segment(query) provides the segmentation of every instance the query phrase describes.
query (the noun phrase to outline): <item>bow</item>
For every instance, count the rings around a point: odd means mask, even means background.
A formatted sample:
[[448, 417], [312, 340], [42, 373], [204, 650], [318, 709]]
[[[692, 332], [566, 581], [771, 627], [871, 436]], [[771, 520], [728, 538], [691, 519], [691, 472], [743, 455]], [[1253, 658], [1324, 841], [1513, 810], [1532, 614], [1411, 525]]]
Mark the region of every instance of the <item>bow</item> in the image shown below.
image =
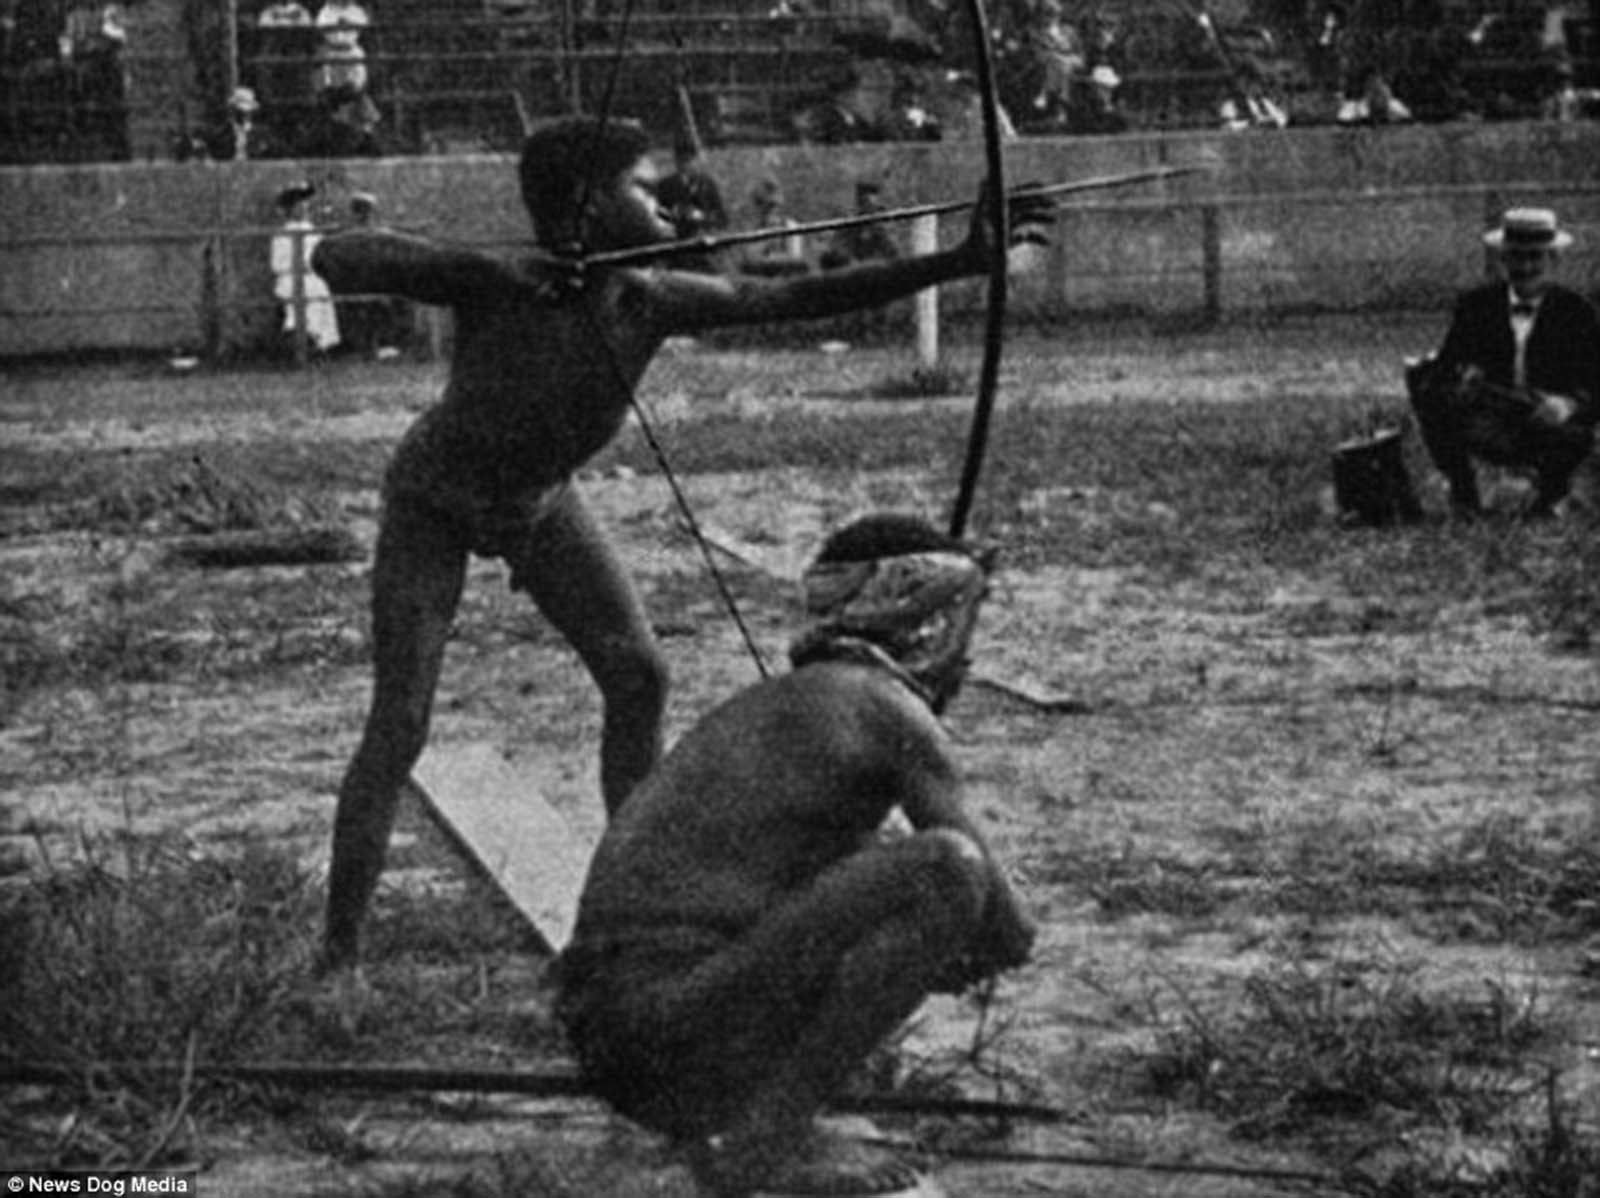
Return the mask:
[[1001, 116], [988, 21], [982, 0], [965, 0], [974, 40], [976, 70], [982, 101], [982, 118], [985, 140], [987, 218], [990, 224], [992, 246], [988, 275], [988, 290], [983, 357], [961, 479], [949, 522], [950, 536], [960, 538], [964, 533], [982, 466], [997, 389], [1002, 352], [1008, 288], [1007, 269], [1009, 221], [1001, 137]]

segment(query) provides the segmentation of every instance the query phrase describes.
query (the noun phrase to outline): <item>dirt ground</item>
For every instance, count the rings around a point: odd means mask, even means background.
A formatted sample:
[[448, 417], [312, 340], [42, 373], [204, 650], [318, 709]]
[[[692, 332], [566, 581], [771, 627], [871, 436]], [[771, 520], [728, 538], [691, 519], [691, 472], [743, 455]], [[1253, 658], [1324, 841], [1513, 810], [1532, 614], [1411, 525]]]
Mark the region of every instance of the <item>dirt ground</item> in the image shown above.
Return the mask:
[[[1293, 845], [1372, 843], [1403, 857], [1502, 812], [1567, 830], [1592, 818], [1600, 686], [1592, 657], [1552, 653], [1516, 611], [1463, 603], [1371, 637], [1366, 599], [1270, 567], [1202, 573], [1182, 588], [1154, 588], [1136, 572], [1056, 564], [1006, 575], [988, 610], [974, 664], [980, 676], [1072, 697], [1069, 710], [1045, 711], [978, 681], [948, 713], [980, 818], [1024, 884], [1045, 929], [1035, 962], [1001, 988], [1005, 1049], [1071, 1118], [1064, 1126], [1017, 1130], [1007, 1150], [1325, 1173], [1310, 1155], [1230, 1138], [1220, 1120], [1131, 1097], [1107, 1102], [1104, 1074], [1158, 1038], [1172, 1010], [1233, 995], [1297, 927], [1285, 916], [1228, 914], [1209, 919], [1146, 913], [1114, 920], [1060, 881], [1072, 862], [1137, 854], [1171, 870], [1254, 854], [1260, 869], [1224, 881], [1241, 892], [1294, 868]], [[237, 623], [250, 595], [296, 577], [361, 578], [366, 564], [214, 572], [173, 567], [153, 539], [14, 529], [0, 544], [0, 597], [41, 636], [77, 636], [91, 606], [105, 612], [110, 578], [171, 606], [170, 640], [211, 646], [215, 662], [273, 644], [318, 663], [240, 684], [219, 668], [175, 681], [33, 691], [0, 727], [0, 828], [13, 861], [68, 854], [83, 833], [172, 830], [204, 849], [263, 831], [318, 859], [325, 850], [333, 796], [368, 695], [364, 611], [334, 604]], [[469, 1116], [437, 1106], [350, 1100], [375, 1159], [348, 1165], [256, 1133], [211, 1145], [203, 1193], [236, 1196], [374, 1192], [395, 1175], [449, 1176], [510, 1151], [534, 1153], [606, 1194], [689, 1195], [688, 1184], [648, 1140], [594, 1111], [507, 1100], [475, 1103]], [[207, 410], [208, 377], [111, 370], [29, 374], [5, 385], [0, 434], [21, 447], [95, 450], [224, 442], [270, 433], [317, 443], [391, 441], [438, 386], [438, 367], [347, 366], [307, 376], [275, 410]], [[432, 730], [435, 743], [493, 742], [520, 763], [574, 825], [596, 828], [595, 694], [573, 658], [506, 589], [501, 566], [476, 562]], [[758, 472], [687, 477], [688, 499], [723, 553], [762, 653], [777, 663], [794, 615], [793, 575], [823, 533], [850, 513], [889, 505], [944, 511], [931, 472], [860, 474], [846, 487], [782, 465]], [[1337, 391], [1395, 397], [1394, 349], [1432, 337], [1433, 322], [1399, 332], [1378, 355], [1358, 339], [1301, 350], [1290, 335], [1268, 353], [1254, 336], [1198, 342], [1157, 363], [1137, 343], [1076, 344], [1070, 379], [1034, 388], [1034, 402], [1146, 402]], [[584, 482], [650, 599], [675, 675], [671, 733], [757, 674], [658, 478], [610, 470]], [[1596, 984], [1576, 976], [1571, 948], [1441, 940], [1400, 919], [1363, 918], [1317, 929], [1324, 958], [1414, 961], [1431, 986], [1535, 992], [1574, 1025], [1555, 1055], [1581, 1119], [1600, 1119]], [[938, 1172], [951, 1196], [1304, 1194], [1291, 1178], [950, 1160]], [[874, 401], [851, 400], [861, 356], [812, 354], [805, 377], [714, 395], [695, 389], [696, 350], [684, 348], [650, 401], [667, 427], [692, 405], [759, 414], [777, 403], [869, 410]], [[964, 1044], [975, 1028], [971, 1005], [934, 1004], [908, 1041], [927, 1053]], [[1081, 492], [1066, 479], [1031, 498], [1049, 518], [1090, 524], [1116, 497]], [[427, 838], [410, 812], [393, 884], [427, 887], [439, 862], [405, 848]], [[347, 495], [343, 514], [365, 546], [374, 537], [376, 496]]]

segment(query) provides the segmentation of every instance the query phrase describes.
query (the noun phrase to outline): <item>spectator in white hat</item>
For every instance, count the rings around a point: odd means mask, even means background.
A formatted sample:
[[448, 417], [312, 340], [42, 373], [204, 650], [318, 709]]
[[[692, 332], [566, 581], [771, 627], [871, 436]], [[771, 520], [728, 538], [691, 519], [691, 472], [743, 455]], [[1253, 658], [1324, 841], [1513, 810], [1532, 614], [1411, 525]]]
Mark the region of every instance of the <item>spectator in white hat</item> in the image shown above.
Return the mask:
[[1549, 517], [1568, 493], [1572, 476], [1593, 447], [1595, 423], [1600, 414], [1600, 316], [1583, 296], [1551, 279], [1561, 253], [1573, 240], [1550, 208], [1520, 207], [1506, 211], [1500, 224], [1482, 237], [1496, 258], [1501, 278], [1465, 293], [1457, 302], [1447, 335], [1436, 356], [1408, 372], [1408, 383], [1424, 444], [1449, 485], [1452, 511], [1469, 518], [1482, 509], [1473, 460], [1532, 471], [1536, 488], [1528, 516]]

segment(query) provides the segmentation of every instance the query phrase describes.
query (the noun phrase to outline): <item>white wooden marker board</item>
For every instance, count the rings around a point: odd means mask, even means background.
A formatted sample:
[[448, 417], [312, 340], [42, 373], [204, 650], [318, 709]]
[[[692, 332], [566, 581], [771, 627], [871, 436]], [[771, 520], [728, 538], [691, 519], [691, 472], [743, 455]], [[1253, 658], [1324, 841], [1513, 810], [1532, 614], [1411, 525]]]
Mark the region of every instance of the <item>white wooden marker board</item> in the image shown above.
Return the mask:
[[505, 895], [551, 952], [566, 946], [575, 924], [578, 901], [594, 846], [593, 839], [577, 830], [545, 800], [531, 771], [522, 771], [491, 744], [476, 743], [428, 749], [412, 773], [413, 785], [446, 832]]

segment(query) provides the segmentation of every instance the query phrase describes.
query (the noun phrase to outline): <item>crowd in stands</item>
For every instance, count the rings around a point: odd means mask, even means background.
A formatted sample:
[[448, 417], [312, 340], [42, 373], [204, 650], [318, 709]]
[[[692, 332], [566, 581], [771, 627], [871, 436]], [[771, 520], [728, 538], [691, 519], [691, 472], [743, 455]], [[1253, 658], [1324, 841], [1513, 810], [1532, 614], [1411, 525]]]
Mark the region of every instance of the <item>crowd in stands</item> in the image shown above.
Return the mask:
[[[1594, 0], [1255, 0], [1231, 4], [1227, 21], [1206, 6], [1224, 0], [989, 0], [990, 35], [1007, 124], [1023, 134], [1094, 134], [1137, 128], [1216, 126], [1232, 129], [1308, 124], [1485, 119], [1583, 119], [1600, 115]], [[429, 78], [431, 51], [406, 32], [424, 10], [403, 0], [244, 0], [238, 5], [237, 56], [209, 111], [182, 113], [178, 154], [219, 159], [372, 155], [416, 151], [415, 136], [384, 122], [383, 93], [403, 72], [412, 76], [412, 104], [432, 102], [414, 83]], [[811, 71], [760, 135], [775, 141], [841, 142], [961, 138], [979, 127], [974, 52], [964, 0], [773, 0], [765, 11], [731, 6], [729, 28], [766, 24], [769, 44], [802, 29], [832, 31], [830, 66]], [[140, 6], [64, 0], [0, 0], [0, 159], [7, 161], [117, 160], [129, 157], [127, 23]], [[523, 0], [499, 0], [472, 11], [471, 22], [509, 22], [526, 33], [548, 19]], [[506, 98], [517, 74], [469, 56], [467, 70]], [[619, 17], [598, 1], [576, 5], [583, 27], [598, 39]], [[512, 53], [537, 42], [547, 54], [560, 41], [500, 33], [495, 44]], [[539, 115], [558, 97], [517, 95], [519, 119]], [[670, 24], [672, 7], [636, 0], [638, 11]], [[706, 54], [674, 28], [677, 48]], [[386, 53], [372, 56], [372, 40], [380, 36]]]
[[23, 0], [0, 0], [0, 161], [123, 160], [130, 156], [127, 121], [126, 14], [122, 3], [52, 3], [45, 12]]
[[[1248, 22], [1218, 20], [1202, 0], [1174, 0], [1145, 7], [1136, 21], [1127, 19], [1127, 6], [1087, 0], [1002, 0], [991, 5], [993, 49], [1002, 100], [1011, 122], [1023, 133], [1106, 133], [1134, 127], [1218, 125], [1230, 129], [1308, 124], [1499, 119], [1578, 119], [1600, 115], [1594, 6], [1579, 0], [1461, 4], [1443, 0], [1258, 0]], [[858, 37], [858, 56], [850, 75], [796, 122], [802, 140], [833, 141], [903, 138], [907, 113], [948, 110], [940, 100], [945, 80], [971, 80], [970, 35], [964, 27], [964, 8], [950, 0], [921, 0], [919, 20], [883, 23], [878, 47]], [[915, 136], [939, 136], [938, 117], [917, 123]], [[871, 62], [885, 63], [891, 81], [872, 83]]]
[[[370, 77], [363, 38], [374, 22], [366, 7], [357, 0], [327, 0], [314, 10], [298, 0], [269, 0], [239, 32], [242, 84], [229, 97], [227, 126], [213, 129], [198, 148], [214, 158], [375, 157], [385, 153], [380, 111], [369, 90]], [[238, 117], [244, 112], [251, 114], [244, 125]]]

